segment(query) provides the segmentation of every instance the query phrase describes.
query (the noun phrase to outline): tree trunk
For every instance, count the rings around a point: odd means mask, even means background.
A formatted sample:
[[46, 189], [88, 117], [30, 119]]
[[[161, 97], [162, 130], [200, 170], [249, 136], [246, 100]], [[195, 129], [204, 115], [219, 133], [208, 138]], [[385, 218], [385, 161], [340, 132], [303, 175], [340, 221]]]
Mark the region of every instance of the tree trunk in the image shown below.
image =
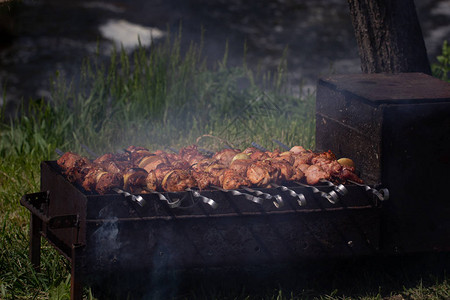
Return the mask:
[[421, 29], [416, 12], [413, 0], [348, 0], [351, 16], [356, 38], [358, 44], [362, 71], [366, 73], [383, 73], [421, 72], [431, 75], [431, 71], [423, 38]]

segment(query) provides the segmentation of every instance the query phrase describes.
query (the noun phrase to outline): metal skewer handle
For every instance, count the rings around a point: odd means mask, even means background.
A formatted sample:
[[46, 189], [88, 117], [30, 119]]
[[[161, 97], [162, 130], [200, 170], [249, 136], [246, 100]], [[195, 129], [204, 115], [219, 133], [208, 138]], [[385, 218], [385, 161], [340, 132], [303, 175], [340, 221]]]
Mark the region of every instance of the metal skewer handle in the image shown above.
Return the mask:
[[218, 203], [216, 202], [212, 199], [204, 196], [199, 193], [198, 191], [187, 188], [186, 191], [191, 192], [194, 198], [198, 198], [199, 199], [204, 203], [210, 206], [211, 206], [212, 209], [216, 209], [218, 207]]
[[318, 195], [323, 198], [324, 198], [330, 202], [330, 203], [335, 204], [339, 201], [339, 199], [338, 195], [334, 190], [329, 192], [330, 193], [326, 193], [322, 191], [321, 191], [315, 187], [310, 185], [304, 184], [299, 182], [295, 182], [298, 184], [305, 187], [310, 188], [313, 192], [313, 193]]
[[146, 188], [143, 189], [149, 192], [158, 196], [159, 200], [166, 202], [170, 208], [176, 208], [180, 206], [181, 202], [181, 200], [179, 199], [175, 199], [177, 200], [172, 201], [166, 198], [162, 193]]
[[251, 195], [252, 194], [243, 193], [239, 191], [235, 190], [227, 190], [220, 187], [214, 186], [212, 187], [223, 192], [232, 194], [234, 196], [244, 196], [245, 198], [246, 199], [250, 201], [261, 205], [263, 203], [263, 199], [259, 197]]
[[299, 194], [285, 186], [283, 186], [273, 183], [270, 184], [273, 186], [279, 189], [284, 192], [287, 192], [291, 197], [296, 198], [299, 205], [302, 206], [306, 205], [306, 200], [305, 196], [301, 193]]
[[143, 207], [146, 205], [146, 201], [144, 200], [142, 196], [138, 195], [137, 196], [130, 193], [121, 189], [117, 188], [113, 188], [113, 192], [114, 191], [117, 193], [121, 194], [125, 197], [130, 199], [138, 204], [142, 207]]
[[285, 205], [284, 204], [282, 197], [279, 195], [274, 195], [274, 196], [270, 194], [262, 192], [263, 191], [256, 190], [246, 187], [242, 187], [242, 188], [250, 193], [257, 195], [255, 196], [260, 196], [267, 200], [271, 200], [275, 207], [278, 208], [279, 208]]
[[348, 191], [344, 185], [342, 184], [337, 185], [330, 181], [323, 179], [321, 179], [320, 182], [323, 183], [324, 183], [333, 188], [335, 192], [337, 192], [339, 195], [344, 196], [348, 193]]
[[363, 184], [361, 184], [351, 180], [347, 180], [351, 183], [359, 186], [364, 188], [364, 189], [368, 194], [373, 196], [377, 198], [381, 201], [385, 201], [389, 199], [389, 191], [387, 188], [383, 188], [378, 190], [370, 187], [370, 186]]

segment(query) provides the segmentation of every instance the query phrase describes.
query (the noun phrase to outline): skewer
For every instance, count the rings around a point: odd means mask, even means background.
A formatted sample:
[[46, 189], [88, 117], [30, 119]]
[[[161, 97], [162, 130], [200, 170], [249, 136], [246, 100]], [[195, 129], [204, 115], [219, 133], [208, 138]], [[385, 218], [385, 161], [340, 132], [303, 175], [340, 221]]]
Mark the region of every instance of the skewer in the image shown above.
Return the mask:
[[206, 149], [202, 148], [198, 148], [198, 151], [202, 153], [204, 155], [210, 157], [212, 157], [215, 153]]
[[384, 201], [389, 199], [389, 191], [387, 188], [383, 188], [379, 190], [370, 187], [370, 186], [363, 184], [361, 184], [351, 180], [347, 180], [351, 183], [359, 186], [364, 188], [364, 189], [367, 193], [372, 195], [378, 198], [380, 201]]
[[335, 191], [331, 191], [328, 193], [321, 191], [315, 187], [310, 185], [299, 182], [295, 182], [299, 185], [309, 188], [313, 191], [313, 193], [318, 195], [323, 198], [327, 199], [330, 203], [335, 204], [339, 201], [339, 199], [338, 195]]
[[271, 140], [276, 143], [282, 148], [288, 151], [291, 149], [288, 145], [285, 144], [278, 140], [274, 139]]
[[64, 152], [58, 148], [56, 148], [55, 151], [56, 152], [58, 156], [60, 156], [64, 155]]
[[250, 193], [257, 195], [255, 196], [260, 196], [267, 200], [272, 200], [273, 205], [277, 208], [284, 206], [284, 203], [282, 197], [279, 195], [274, 195], [274, 196], [270, 194], [262, 192], [262, 191], [252, 189], [248, 187], [243, 187], [240, 187]]
[[94, 152], [88, 147], [84, 144], [80, 144], [82, 148], [92, 156], [95, 157], [99, 157], [97, 156], [99, 155]]
[[167, 147], [166, 148], [176, 154], [178, 154], [178, 153], [177, 149], [176, 149], [172, 147], [169, 146]]
[[227, 190], [217, 186], [210, 186], [213, 188], [217, 190], [221, 191], [225, 193], [229, 193], [233, 195], [234, 196], [244, 196], [245, 198], [246, 199], [250, 201], [261, 205], [263, 203], [263, 199], [259, 197], [251, 195], [252, 194], [243, 193], [239, 191], [235, 190]]
[[[348, 191], [343, 184], [341, 184], [337, 185], [330, 181], [329, 180], [321, 179], [320, 182], [324, 183], [333, 188], [333, 190], [337, 193], [342, 196], [345, 196], [348, 192]], [[289, 151], [291, 148], [287, 145], [275, 139], [271, 140], [276, 143], [281, 147]], [[335, 198], [334, 194], [333, 194], [329, 196], [331, 198]], [[335, 202], [337, 202], [338, 199], [337, 198]], [[326, 197], [327, 199], [329, 198], [327, 197]]]
[[[299, 194], [285, 186], [279, 185], [275, 183], [272, 183], [270, 184], [276, 188], [278, 188], [284, 192], [286, 192], [291, 196], [298, 199], [297, 200], [297, 201], [300, 206], [306, 205], [306, 199], [304, 195], [303, 194]], [[252, 142], [251, 145], [261, 151], [265, 152], [268, 150], [267, 149], [255, 142]]]
[[181, 202], [181, 200], [179, 199], [174, 200], [176, 201], [172, 201], [166, 198], [166, 196], [161, 193], [147, 188], [148, 187], [143, 187], [142, 189], [152, 194], [154, 194], [158, 196], [159, 200], [166, 202], [170, 208], [175, 208], [180, 206]]
[[201, 193], [197, 191], [190, 188], [187, 188], [186, 191], [191, 192], [193, 196], [193, 197], [198, 198], [204, 203], [210, 205], [212, 209], [216, 209], [218, 207], [218, 203], [212, 199], [204, 196], [200, 194]]
[[333, 188], [335, 192], [337, 192], [339, 195], [344, 196], [348, 193], [348, 191], [344, 185], [342, 184], [337, 185], [332, 182], [325, 179], [320, 179], [319, 181], [322, 183], [324, 183]]
[[266, 152], [267, 150], [267, 149], [260, 145], [255, 142], [252, 142], [251, 145], [259, 150], [263, 152]]
[[[139, 206], [143, 207], [146, 205], [146, 201], [144, 200], [142, 196], [138, 195], [137, 196], [130, 193], [121, 189], [117, 188], [113, 188], [112, 190], [117, 193], [120, 194], [122, 194], [125, 198], [129, 198], [130, 199], [134, 202], [136, 202]], [[95, 152], [91, 151], [86, 145], [82, 144], [81, 144], [84, 149], [88, 152], [95, 157], [98, 156]], [[55, 152], [60, 156], [61, 156], [65, 153], [56, 147]]]
[[287, 192], [291, 197], [296, 198], [299, 205], [302, 206], [306, 205], [306, 200], [305, 196], [301, 193], [299, 194], [285, 186], [276, 184], [277, 183], [270, 183], [273, 187], [277, 188], [284, 192]]
[[126, 198], [128, 198], [140, 205], [142, 207], [144, 207], [146, 205], [146, 201], [144, 200], [142, 196], [138, 195], [134, 195], [128, 192], [118, 188], [113, 188], [113, 191], [119, 194], [121, 194]]

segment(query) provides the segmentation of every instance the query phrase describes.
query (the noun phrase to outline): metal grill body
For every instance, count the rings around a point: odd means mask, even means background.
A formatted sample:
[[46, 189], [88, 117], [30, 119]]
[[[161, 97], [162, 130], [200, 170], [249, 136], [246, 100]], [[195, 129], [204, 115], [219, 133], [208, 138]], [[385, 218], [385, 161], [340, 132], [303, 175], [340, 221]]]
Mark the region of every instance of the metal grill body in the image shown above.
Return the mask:
[[[176, 269], [204, 267], [237, 266], [265, 264], [293, 263], [310, 258], [331, 257], [342, 257], [356, 255], [370, 255], [379, 252], [380, 220], [380, 205], [359, 186], [347, 186], [349, 193], [337, 204], [332, 204], [323, 198], [319, 198], [307, 188], [298, 186], [289, 187], [296, 192], [304, 194], [307, 200], [306, 206], [299, 206], [297, 199], [277, 189], [260, 189], [265, 193], [283, 195], [284, 207], [276, 208], [270, 200], [260, 205], [243, 198], [214, 190], [202, 191], [203, 195], [215, 200], [220, 205], [214, 211], [202, 202], [194, 203], [189, 192], [165, 193], [171, 199], [181, 198], [189, 206], [184, 208], [171, 208], [154, 194], [142, 195], [147, 202], [145, 209], [119, 194], [101, 195], [89, 195], [71, 183], [61, 174], [56, 162], [48, 161], [41, 164], [41, 192], [24, 196], [21, 201], [32, 213], [32, 241], [30, 249], [32, 262], [39, 266], [39, 235], [42, 235], [72, 263], [72, 278], [73, 298], [79, 297], [82, 282], [97, 274], [127, 270], [153, 269]], [[327, 192], [331, 191], [330, 187], [321, 185], [320, 190]]]

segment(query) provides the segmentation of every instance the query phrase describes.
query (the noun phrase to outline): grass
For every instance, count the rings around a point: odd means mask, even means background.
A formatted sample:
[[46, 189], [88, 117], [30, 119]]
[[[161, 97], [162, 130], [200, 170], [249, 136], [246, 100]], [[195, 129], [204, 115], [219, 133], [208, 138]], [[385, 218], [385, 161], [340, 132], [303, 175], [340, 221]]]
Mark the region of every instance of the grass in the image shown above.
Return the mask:
[[[295, 95], [287, 86], [286, 59], [274, 73], [258, 74], [247, 68], [244, 61], [242, 67], [228, 67], [226, 49], [223, 59], [213, 66], [207, 66], [201, 52], [202, 46], [193, 44], [181, 54], [180, 35], [167, 37], [166, 42], [149, 49], [139, 48], [130, 58], [120, 49], [113, 51], [110, 62], [102, 62], [95, 58], [85, 59], [81, 79], [72, 82], [56, 73], [52, 81], [52, 97], [49, 102], [31, 101], [22, 107], [15, 118], [9, 119], [2, 114], [0, 135], [0, 299], [67, 299], [70, 287], [69, 265], [53, 248], [43, 241], [41, 272], [34, 272], [28, 258], [28, 211], [18, 203], [23, 194], [39, 191], [39, 165], [42, 160], [56, 159], [55, 149], [76, 151], [87, 156], [81, 145], [85, 144], [98, 153], [117, 150], [130, 145], [145, 146], [154, 150], [170, 146], [176, 148], [195, 143], [212, 150], [222, 148], [225, 143], [244, 148], [254, 141], [274, 149], [271, 139], [276, 138], [287, 144], [298, 144], [310, 148], [314, 148], [314, 95]], [[259, 298], [274, 299], [346, 299], [350, 298], [371, 299], [446, 299], [450, 297], [450, 286], [447, 275], [441, 270], [422, 269], [411, 271], [411, 265], [416, 267], [417, 257], [410, 260], [404, 258], [388, 263], [368, 260], [334, 263], [323, 266], [321, 274], [313, 265], [298, 273], [308, 276], [292, 287], [271, 287]], [[232, 290], [201, 288], [181, 294], [179, 298], [253, 299], [255, 294], [245, 289]], [[88, 289], [85, 297], [94, 298]]]

